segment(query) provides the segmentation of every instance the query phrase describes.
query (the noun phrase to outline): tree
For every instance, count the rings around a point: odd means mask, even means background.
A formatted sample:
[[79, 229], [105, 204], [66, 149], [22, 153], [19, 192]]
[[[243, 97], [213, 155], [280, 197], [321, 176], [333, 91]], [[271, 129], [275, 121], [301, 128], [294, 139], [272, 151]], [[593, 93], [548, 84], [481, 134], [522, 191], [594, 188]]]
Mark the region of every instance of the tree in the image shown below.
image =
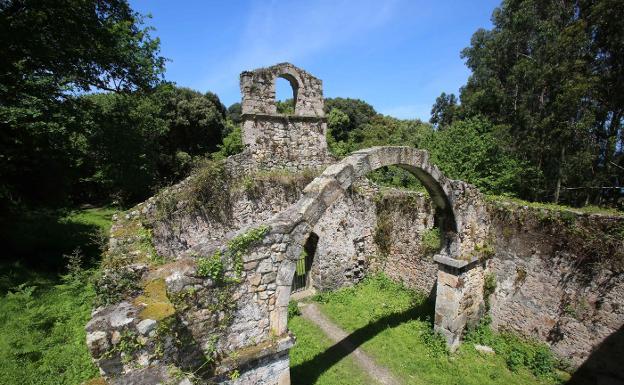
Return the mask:
[[88, 128], [85, 133], [88, 150], [85, 154], [83, 163], [88, 166], [83, 172], [78, 190], [89, 193], [85, 198], [90, 201], [115, 199], [125, 202], [134, 202], [146, 198], [158, 188], [177, 181], [188, 174], [194, 160], [217, 150], [225, 130], [225, 108], [213, 93], [203, 93], [165, 83], [148, 92], [120, 93], [105, 93], [82, 96], [84, 113], [79, 122], [81, 126]]
[[234, 103], [228, 107], [227, 112], [227, 116], [233, 123], [238, 125], [238, 124], [242, 123], [242, 117], [241, 119], [242, 112], [242, 108], [241, 103], [236, 102], [238, 103]]
[[455, 95], [451, 93], [447, 95], [446, 93], [442, 92], [440, 96], [437, 97], [435, 103], [432, 108], [431, 113], [431, 117], [430, 122], [438, 128], [440, 129], [450, 125], [455, 118], [457, 111], [457, 99]]
[[326, 114], [330, 112], [334, 109], [338, 109], [349, 117], [349, 124], [342, 127], [341, 130], [333, 130], [332, 134], [337, 141], [343, 141], [347, 139], [349, 132], [370, 122], [371, 119], [377, 115], [377, 113], [371, 105], [359, 99], [343, 98], [329, 98], [325, 100], [325, 112]]
[[[467, 83], [461, 90], [461, 113], [467, 116], [484, 116], [494, 123], [493, 127], [505, 127], [508, 147], [535, 172], [526, 176], [525, 184], [532, 187], [523, 198], [559, 201], [565, 186], [599, 187], [605, 185], [616, 186], [624, 174], [609, 164], [621, 162], [622, 146], [617, 144], [621, 137], [624, 110], [621, 95], [624, 73], [622, 62], [622, 21], [624, 17], [624, 3], [610, 0], [570, 1], [505, 0], [494, 12], [492, 18], [494, 26], [492, 30], [477, 30], [471, 40], [471, 45], [461, 53], [472, 73]], [[594, 189], [588, 189], [584, 200], [595, 199], [599, 202], [603, 194], [591, 196]]]
[[421, 136], [420, 147], [429, 151], [432, 161], [450, 178], [459, 179], [472, 183], [485, 192], [496, 194], [515, 195], [521, 190], [521, 181], [528, 167], [517, 159], [508, 151], [500, 145], [496, 135], [497, 129], [489, 122], [482, 118], [471, 118], [460, 121], [456, 121], [442, 130], [432, 131], [428, 134]]
[[348, 115], [337, 108], [333, 108], [329, 113], [327, 117], [328, 127], [332, 132], [348, 132], [350, 124], [350, 119]]
[[87, 136], [89, 152], [86, 159], [90, 166], [90, 172], [81, 179], [80, 190], [91, 192], [89, 201], [114, 199], [121, 203], [133, 202], [146, 198], [159, 179], [159, 163], [163, 155], [160, 144], [168, 129], [166, 120], [161, 116], [162, 104], [156, 103], [154, 99], [144, 95], [118, 93], [105, 93], [85, 96], [90, 105], [88, 121], [83, 122], [88, 128]]
[[162, 104], [162, 116], [167, 126], [167, 134], [162, 137], [160, 141], [162, 155], [161, 160], [161, 178], [171, 182], [177, 180], [189, 170], [190, 163], [182, 163], [183, 160], [213, 152], [217, 150], [217, 146], [221, 143], [225, 129], [226, 109], [215, 94], [209, 92], [205, 94], [186, 88], [180, 88], [169, 85], [160, 87], [151, 97], [155, 103]]
[[81, 115], [81, 104], [75, 95], [97, 89], [124, 93], [153, 87], [158, 83], [164, 69], [164, 59], [158, 55], [159, 41], [149, 36], [150, 29], [143, 27], [143, 17], [132, 10], [125, 0], [108, 1], [62, 0], [57, 1], [7, 0], [0, 2], [0, 130], [0, 178], [3, 186], [0, 190], [0, 202], [4, 204], [61, 202], [65, 200], [85, 148], [84, 130], [76, 122], [76, 117]]

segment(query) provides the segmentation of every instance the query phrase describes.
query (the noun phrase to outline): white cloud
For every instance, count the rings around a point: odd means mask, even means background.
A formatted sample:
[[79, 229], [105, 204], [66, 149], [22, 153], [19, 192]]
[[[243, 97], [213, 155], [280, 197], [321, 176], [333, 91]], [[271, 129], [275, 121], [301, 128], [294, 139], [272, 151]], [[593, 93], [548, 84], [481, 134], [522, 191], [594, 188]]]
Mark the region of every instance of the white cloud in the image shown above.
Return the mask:
[[237, 46], [232, 48], [233, 56], [223, 58], [219, 67], [209, 70], [214, 75], [204, 80], [204, 88], [213, 90], [220, 94], [237, 88], [238, 74], [243, 71], [286, 61], [297, 63], [312, 55], [361, 37], [370, 31], [390, 21], [397, 11], [399, 0], [360, 0], [356, 1], [336, 0], [278, 2], [274, 0], [269, 2], [265, 1], [254, 1], [246, 17], [246, 21]]

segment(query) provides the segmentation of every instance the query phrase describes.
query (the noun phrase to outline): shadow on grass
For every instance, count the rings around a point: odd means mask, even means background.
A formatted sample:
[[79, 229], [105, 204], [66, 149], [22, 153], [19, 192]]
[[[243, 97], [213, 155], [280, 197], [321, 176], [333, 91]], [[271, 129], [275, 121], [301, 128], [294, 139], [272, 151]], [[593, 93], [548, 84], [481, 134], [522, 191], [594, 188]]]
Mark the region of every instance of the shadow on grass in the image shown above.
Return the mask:
[[84, 267], [89, 267], [98, 261], [101, 253], [102, 231], [98, 225], [77, 220], [71, 216], [72, 211], [66, 210], [40, 210], [24, 212], [10, 217], [0, 218], [0, 232], [3, 238], [3, 251], [0, 263], [0, 294], [11, 288], [25, 282], [39, 284], [58, 280], [58, 275], [64, 272], [67, 261], [64, 255], [68, 255], [79, 249], [84, 258]]
[[391, 314], [380, 318], [355, 331], [323, 352], [309, 360], [290, 368], [292, 385], [313, 385], [323, 373], [351, 353], [357, 348], [367, 341], [371, 339], [384, 330], [395, 327], [409, 321], [414, 320], [428, 321], [432, 323], [434, 311], [434, 302], [429, 299], [403, 312]]

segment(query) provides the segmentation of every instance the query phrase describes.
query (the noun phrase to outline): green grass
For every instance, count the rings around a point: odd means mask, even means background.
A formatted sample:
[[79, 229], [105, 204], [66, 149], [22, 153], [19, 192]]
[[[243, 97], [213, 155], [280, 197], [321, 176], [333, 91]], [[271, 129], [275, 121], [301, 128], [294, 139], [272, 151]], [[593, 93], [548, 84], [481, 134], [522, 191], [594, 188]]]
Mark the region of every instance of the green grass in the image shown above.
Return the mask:
[[[367, 377], [350, 357], [345, 357], [341, 348], [333, 347], [333, 342], [324, 336], [323, 332], [311, 322], [299, 316], [296, 316], [289, 320], [289, 328], [297, 338], [295, 346], [290, 350], [291, 380], [292, 385], [366, 385], [374, 383], [371, 379]], [[328, 366], [329, 362], [334, 365]]]
[[498, 202], [505, 203], [507, 202], [522, 206], [525, 206], [538, 209], [545, 209], [555, 211], [568, 211], [583, 214], [596, 214], [620, 216], [624, 216], [624, 211], [613, 208], [602, 207], [590, 205], [581, 207], [574, 207], [551, 203], [533, 202], [527, 201], [512, 197], [493, 195], [486, 195], [486, 199], [492, 202]]
[[81, 210], [42, 210], [21, 212], [5, 217], [0, 217], [0, 233], [7, 237], [3, 247], [3, 260], [0, 264], [0, 295], [12, 287], [27, 281], [33, 284], [45, 284], [58, 278], [59, 274], [63, 274], [67, 262], [64, 256], [72, 253], [79, 248], [85, 258], [84, 262], [89, 267], [94, 266], [100, 259], [100, 249], [109, 229], [112, 215], [117, 210], [108, 208], [92, 208]]
[[70, 254], [79, 247], [83, 259], [82, 268], [92, 266], [99, 258], [99, 239], [102, 233], [109, 230], [113, 208], [24, 213], [12, 230], [12, 254], [0, 268], [0, 377], [0, 385], [47, 384], [77, 385], [98, 375], [86, 347], [84, 326], [89, 319], [95, 293], [91, 281], [93, 270], [76, 269], [68, 274], [64, 267], [68, 261], [64, 254]]
[[[560, 382], [552, 367], [553, 357], [542, 345], [511, 335], [502, 335], [488, 331], [483, 327], [472, 333], [470, 342], [464, 343], [456, 353], [447, 353], [443, 339], [432, 331], [431, 315], [433, 310], [422, 293], [416, 293], [382, 276], [374, 276], [354, 287], [319, 295], [315, 298], [320, 304], [322, 311], [333, 321], [351, 334], [350, 340], [375, 358], [378, 363], [387, 367], [406, 384], [519, 384], [555, 384]], [[475, 350], [472, 342], [487, 342], [497, 351], [497, 355], [483, 355]]]

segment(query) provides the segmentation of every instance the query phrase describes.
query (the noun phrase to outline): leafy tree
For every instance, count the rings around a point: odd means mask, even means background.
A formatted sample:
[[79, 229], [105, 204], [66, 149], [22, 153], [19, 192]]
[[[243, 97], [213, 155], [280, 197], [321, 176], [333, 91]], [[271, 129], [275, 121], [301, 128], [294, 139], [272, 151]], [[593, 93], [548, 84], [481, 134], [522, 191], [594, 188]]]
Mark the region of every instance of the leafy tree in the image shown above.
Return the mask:
[[167, 126], [167, 134], [160, 139], [161, 151], [161, 177], [170, 182], [178, 179], [189, 170], [190, 164], [189, 160], [193, 157], [216, 151], [225, 130], [225, 121], [226, 109], [215, 94], [209, 92], [205, 94], [186, 88], [182, 88], [166, 85], [159, 88], [151, 97], [155, 104], [162, 104], [162, 116]]
[[167, 123], [160, 114], [161, 106], [150, 97], [128, 94], [105, 93], [86, 96], [91, 105], [89, 124], [88, 140], [90, 152], [88, 158], [92, 168], [80, 187], [81, 190], [93, 192], [89, 200], [115, 198], [121, 202], [136, 201], [147, 196], [159, 179], [158, 168], [161, 156], [160, 143], [162, 138], [166, 137], [168, 129]]
[[443, 130], [433, 131], [424, 134], [421, 139], [420, 147], [428, 150], [434, 163], [449, 177], [464, 180], [475, 185], [485, 192], [497, 194], [514, 195], [520, 190], [522, 178], [527, 169], [525, 164], [518, 160], [508, 151], [500, 146], [495, 133], [497, 129], [484, 119], [475, 118], [455, 122]]
[[88, 150], [84, 162], [90, 166], [78, 190], [92, 193], [82, 199], [90, 200], [116, 198], [122, 201], [136, 201], [145, 198], [156, 189], [163, 185], [175, 182], [188, 173], [195, 158], [217, 150], [225, 124], [225, 109], [217, 97], [210, 93], [204, 94], [185, 88], [178, 88], [171, 84], [163, 84], [152, 91], [143, 93], [106, 93], [82, 96], [84, 116], [81, 120], [81, 125], [89, 128], [85, 134]]
[[622, 90], [624, 75], [623, 55], [624, 3], [610, 0], [576, 1], [571, 2], [526, 0], [505, 0], [494, 12], [492, 18], [494, 26], [492, 30], [477, 30], [471, 40], [471, 45], [461, 53], [472, 73], [465, 87], [461, 90], [462, 114], [470, 116], [481, 115], [491, 120], [496, 127], [506, 127], [507, 147], [534, 172], [523, 182], [531, 188], [522, 194], [525, 198], [559, 201], [564, 186], [593, 187], [585, 190], [585, 200], [595, 199], [599, 202], [605, 194], [592, 194], [596, 187], [620, 185], [624, 174], [617, 166], [622, 162], [622, 128], [624, 112], [624, 101], [618, 89]]
[[451, 93], [447, 95], [446, 93], [442, 92], [440, 96], [437, 97], [435, 103], [432, 108], [431, 113], [431, 117], [430, 122], [438, 128], [443, 128], [451, 124], [455, 118], [457, 113], [457, 99], [455, 95]]
[[[218, 155], [225, 157], [234, 155], [243, 151], [242, 134], [240, 126], [233, 126], [230, 132], [227, 136], [223, 138], [223, 143], [218, 146], [219, 148]], [[233, 123], [227, 123], [228, 126]]]
[[329, 112], [327, 119], [328, 128], [327, 139], [329, 148], [336, 156], [345, 156], [348, 152], [348, 147], [346, 146], [344, 141], [338, 141], [334, 138], [337, 136], [333, 133], [343, 133], [348, 131], [348, 127], [350, 124], [349, 116], [336, 107]]
[[371, 119], [377, 115], [377, 113], [371, 105], [359, 99], [341, 98], [329, 98], [325, 100], [325, 110], [326, 114], [330, 113], [333, 109], [338, 109], [349, 117], [349, 123], [341, 127], [341, 130], [332, 130], [333, 137], [338, 141], [343, 141], [347, 139], [349, 132], [370, 122]]
[[227, 118], [228, 118], [235, 124], [241, 124], [242, 122], [241, 113], [242, 115], [242, 108], [241, 103], [236, 102], [238, 103], [234, 103], [228, 107], [227, 112]]
[[76, 125], [75, 116], [80, 115], [81, 102], [76, 101], [75, 95], [95, 89], [128, 92], [152, 87], [158, 83], [164, 68], [164, 59], [158, 55], [159, 41], [149, 36], [150, 29], [143, 26], [143, 17], [132, 10], [126, 1], [64, 0], [55, 1], [9, 0], [0, 2], [0, 129], [0, 179], [2, 183], [0, 198], [1, 204], [57, 202], [64, 200], [85, 150], [86, 141], [82, 128]]

